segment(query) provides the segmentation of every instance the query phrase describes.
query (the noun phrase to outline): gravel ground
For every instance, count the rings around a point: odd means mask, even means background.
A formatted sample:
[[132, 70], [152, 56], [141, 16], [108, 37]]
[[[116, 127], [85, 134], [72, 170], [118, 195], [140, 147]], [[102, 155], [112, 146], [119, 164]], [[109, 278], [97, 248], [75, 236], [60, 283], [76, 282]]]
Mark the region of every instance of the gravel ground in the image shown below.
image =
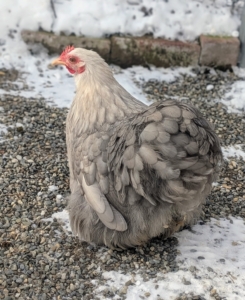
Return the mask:
[[[0, 143], [1, 164], [0, 189], [1, 208], [0, 215], [0, 299], [44, 300], [49, 299], [100, 299], [93, 293], [94, 287], [90, 280], [97, 279], [99, 285], [106, 285], [106, 280], [102, 277], [102, 272], [113, 270], [128, 274], [140, 273], [145, 281], [168, 272], [176, 272], [181, 266], [176, 263], [178, 239], [174, 237], [162, 241], [161, 237], [152, 240], [148, 245], [120, 252], [98, 247], [81, 242], [76, 238], [66, 234], [57, 220], [53, 222], [44, 222], [43, 218], [49, 218], [54, 212], [61, 211], [66, 207], [65, 195], [69, 192], [68, 182], [69, 174], [67, 164], [65, 140], [65, 121], [67, 110], [48, 106], [41, 100], [9, 96], [5, 96], [0, 102], [0, 120], [9, 130]], [[215, 124], [223, 146], [241, 144], [245, 144], [245, 126], [244, 115], [228, 114], [222, 104], [213, 102], [213, 99], [221, 97], [224, 92], [224, 86], [229, 85], [237, 79], [233, 73], [214, 72], [203, 68], [198, 68], [196, 77], [186, 77], [171, 84], [151, 81], [144, 84], [143, 89], [150, 99], [162, 99], [177, 96], [183, 101], [189, 101], [195, 105]], [[240, 216], [245, 220], [245, 191], [243, 183], [245, 176], [245, 168], [243, 159], [233, 158], [225, 163], [219, 180], [205, 206], [201, 222], [206, 223], [211, 217]], [[135, 284], [132, 280], [119, 290], [109, 288], [100, 293], [107, 299], [114, 299], [116, 294], [121, 299], [125, 299], [128, 285]], [[0, 76], [0, 85], [6, 89], [15, 89], [14, 81], [19, 74], [13, 70], [8, 76], [13, 82], [8, 83]], [[206, 299], [194, 292], [189, 295], [179, 295], [176, 300]], [[224, 299], [214, 292], [213, 299]], [[149, 293], [141, 299], [151, 299]], [[57, 185], [57, 190], [48, 188]]]

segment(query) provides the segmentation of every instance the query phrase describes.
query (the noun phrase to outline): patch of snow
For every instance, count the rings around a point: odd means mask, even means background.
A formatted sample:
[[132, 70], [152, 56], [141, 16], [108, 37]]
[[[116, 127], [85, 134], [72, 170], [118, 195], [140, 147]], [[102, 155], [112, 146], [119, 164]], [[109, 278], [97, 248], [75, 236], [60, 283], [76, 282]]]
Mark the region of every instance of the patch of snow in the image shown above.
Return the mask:
[[167, 83], [171, 83], [173, 82], [180, 77], [184, 75], [192, 76], [194, 77], [197, 75], [193, 72], [191, 67], [185, 67], [187, 68], [182, 67], [170, 68], [157, 68], [152, 66], [150, 69], [145, 68], [141, 66], [135, 66], [127, 69], [127, 72], [131, 73], [134, 77], [136, 81], [142, 82], [146, 82], [150, 80], [163, 81]]
[[56, 203], [59, 204], [65, 200], [62, 195], [57, 195], [56, 198]]
[[[231, 90], [226, 93], [224, 97], [221, 101], [223, 103], [227, 106], [228, 110], [228, 112], [240, 112], [245, 111], [245, 82], [244, 80], [240, 80], [234, 82], [231, 87]], [[242, 77], [245, 75], [245, 74], [244, 70], [242, 70], [236, 69], [238, 74], [239, 72]]]
[[[15, 96], [19, 95], [28, 98], [32, 97], [45, 99], [49, 103], [61, 107], [70, 107], [70, 106], [75, 94], [75, 86], [73, 76], [69, 75], [63, 66], [56, 69], [49, 69], [49, 63], [53, 60], [43, 54], [42, 55], [42, 77], [40, 77], [39, 69], [37, 68], [34, 59], [32, 66], [29, 66], [30, 70], [30, 73], [24, 73], [21, 79], [16, 83], [19, 84], [20, 89], [16, 90], [7, 91], [0, 89], [0, 95], [5, 95], [10, 94]], [[141, 66], [136, 66], [126, 69], [122, 69], [112, 65], [112, 69], [114, 72], [114, 76], [119, 83], [132, 95], [137, 99], [148, 105], [151, 104], [141, 89], [137, 86], [136, 82], [142, 83], [151, 80], [164, 81], [168, 83], [174, 82], [175, 80], [184, 75], [195, 76], [190, 67], [186, 68], [181, 67], [175, 68], [166, 68], [168, 69], [152, 67], [150, 70]], [[29, 90], [22, 89], [23, 85], [23, 79], [29, 86]]]
[[7, 133], [7, 128], [4, 124], [0, 124], [0, 137], [3, 133], [3, 135]]
[[244, 68], [240, 68], [236, 66], [233, 66], [232, 69], [235, 75], [242, 79], [245, 79], [245, 70]]
[[[176, 0], [166, 1], [158, 0], [126, 1], [117, 0], [103, 1], [99, 0], [85, 1], [76, 0], [68, 1], [66, 0], [54, 1], [54, 5], [56, 17], [53, 12], [49, 0], [33, 0], [31, 7], [28, 0], [23, 0], [17, 4], [15, 0], [1, 1], [0, 5], [2, 18], [1, 23], [8, 25], [8, 29], [14, 29], [18, 25], [17, 30], [22, 28], [26, 29], [37, 30], [41, 27], [43, 30], [52, 31], [57, 34], [62, 33], [99, 37], [119, 32], [123, 34], [130, 34], [138, 36], [148, 33], [152, 33], [155, 37], [164, 37], [169, 39], [190, 40], [194, 40], [201, 34], [226, 35], [231, 35], [238, 30], [240, 23], [240, 15], [235, 11], [231, 11], [232, 3], [228, 3], [227, 0], [220, 0], [216, 1], [210, 0]], [[241, 7], [244, 1], [238, 1]], [[2, 35], [2, 44], [5, 39]], [[236, 4], [238, 11], [240, 6]], [[14, 32], [9, 33], [14, 36]]]
[[213, 89], [214, 87], [214, 85], [209, 84], [208, 86], [207, 84], [206, 90], [209, 91]]
[[58, 187], [54, 185], [52, 185], [48, 187], [48, 191], [51, 192], [58, 190]]
[[151, 104], [151, 102], [147, 100], [146, 96], [144, 94], [140, 88], [136, 85], [134, 75], [132, 71], [133, 68], [129, 68], [131, 69], [126, 69], [122, 70], [118, 73], [114, 73], [114, 76], [117, 81], [134, 97], [142, 102], [147, 105]]
[[70, 233], [71, 233], [71, 229], [69, 219], [69, 215], [67, 210], [63, 210], [63, 211], [52, 214], [52, 218], [54, 219], [55, 217], [59, 223], [61, 223], [63, 228], [65, 232]]
[[70, 235], [72, 232], [70, 225], [69, 219], [69, 215], [67, 210], [65, 208], [65, 210], [58, 212], [54, 213], [50, 218], [45, 218], [41, 220], [44, 222], [53, 222], [55, 218], [56, 220], [57, 218], [58, 223], [60, 223], [62, 227], [62, 228], [66, 234]]
[[[61, 67], [50, 69], [49, 66], [52, 60], [47, 54], [43, 53], [36, 57], [30, 55], [27, 53], [22, 56], [21, 64], [15, 64], [15, 68], [19, 69], [20, 73], [21, 72], [25, 71], [17, 81], [16, 83], [20, 88], [16, 90], [8, 90], [0, 89], [0, 95], [5, 95], [10, 94], [14, 96], [20, 96], [28, 98], [34, 97], [35, 98], [40, 98], [44, 99], [51, 104], [54, 104], [60, 107], [69, 107], [72, 101], [75, 94], [75, 84], [73, 78]], [[40, 61], [41, 67], [37, 66], [37, 61]], [[28, 88], [23, 89], [27, 84]], [[6, 67], [3, 63], [2, 67]], [[4, 63], [4, 59], [2, 62]]]
[[234, 146], [222, 147], [222, 151], [225, 159], [230, 159], [228, 158], [235, 157], [239, 158], [242, 157], [245, 161], [245, 153], [242, 149], [242, 145], [236, 145]]
[[4, 142], [5, 141], [4, 136], [7, 132], [7, 128], [4, 124], [0, 124], [0, 143]]
[[120, 69], [119, 67], [111, 66], [114, 71], [114, 76], [119, 83], [132, 95], [137, 99], [148, 105], [152, 103], [146, 97], [142, 91], [137, 85], [137, 82], [141, 84], [150, 80], [163, 81], [168, 83], [172, 83], [177, 79], [184, 75], [195, 76], [197, 75], [192, 72], [191, 67], [185, 68], [181, 67], [175, 68], [157, 68], [152, 66], [150, 70], [147, 68], [140, 66], [134, 66], [130, 68], [126, 69]]
[[236, 30], [232, 32], [232, 36], [235, 37], [239, 37], [239, 32]]
[[[129, 33], [136, 36], [151, 32], [156, 37], [165, 37], [170, 39], [193, 40], [203, 33], [218, 35], [230, 35], [237, 30], [240, 24], [240, 19], [236, 14], [232, 16], [231, 7], [226, 0], [221, 0], [213, 2], [212, 0], [205, 0], [201, 1], [197, 0], [174, 0], [168, 1], [154, 0], [143, 0], [138, 4], [131, 5], [125, 1], [117, 0], [111, 0], [109, 6], [107, 2], [97, 0], [85, 2], [80, 6], [80, 0], [74, 0], [67, 3], [61, 2], [54, 4], [58, 18], [54, 22], [52, 28], [54, 32], [58, 32], [62, 31], [68, 33], [73, 32], [78, 35], [80, 34], [92, 36], [101, 36], [118, 32], [125, 34]], [[69, 15], [66, 14], [69, 10]]]
[[58, 200], [60, 200], [64, 197], [61, 195], [57, 195], [56, 198]]
[[[180, 254], [177, 258], [179, 271], [165, 274], [159, 273], [156, 278], [145, 281], [138, 273], [134, 276], [128, 275], [113, 271], [103, 273], [103, 276], [106, 280], [106, 285], [103, 286], [95, 280], [92, 281], [95, 287], [94, 294], [101, 299], [106, 299], [102, 294], [103, 289], [108, 289], [115, 292], [125, 287], [125, 283], [130, 279], [134, 284], [125, 289], [127, 300], [139, 300], [145, 297], [145, 293], [149, 293], [148, 299], [152, 300], [159, 299], [175, 299], [181, 293], [192, 293], [201, 295], [207, 300], [213, 299], [211, 292], [215, 289], [220, 297], [225, 297], [226, 299], [239, 300], [245, 298], [245, 279], [244, 275], [245, 271], [245, 227], [243, 219], [232, 218], [217, 220], [212, 219], [209, 223], [202, 225], [197, 225], [193, 226], [192, 230], [184, 230], [176, 234], [179, 241], [178, 249]], [[111, 299], [117, 299], [117, 296]]]

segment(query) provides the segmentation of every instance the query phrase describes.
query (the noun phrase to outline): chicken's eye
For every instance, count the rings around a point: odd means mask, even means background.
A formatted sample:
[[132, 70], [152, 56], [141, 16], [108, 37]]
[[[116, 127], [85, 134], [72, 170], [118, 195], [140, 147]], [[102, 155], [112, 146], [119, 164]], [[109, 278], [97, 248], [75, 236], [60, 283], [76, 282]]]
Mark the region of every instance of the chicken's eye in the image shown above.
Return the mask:
[[70, 57], [69, 60], [69, 62], [74, 63], [78, 60], [74, 57]]

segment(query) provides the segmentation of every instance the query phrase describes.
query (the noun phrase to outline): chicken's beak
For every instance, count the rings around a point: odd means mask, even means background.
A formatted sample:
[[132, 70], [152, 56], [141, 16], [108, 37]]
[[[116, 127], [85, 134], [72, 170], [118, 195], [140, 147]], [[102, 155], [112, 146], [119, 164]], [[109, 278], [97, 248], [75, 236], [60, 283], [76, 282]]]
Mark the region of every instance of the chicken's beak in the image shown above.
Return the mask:
[[66, 65], [66, 63], [62, 60], [59, 58], [56, 59], [51, 63], [53, 66], [58, 65]]

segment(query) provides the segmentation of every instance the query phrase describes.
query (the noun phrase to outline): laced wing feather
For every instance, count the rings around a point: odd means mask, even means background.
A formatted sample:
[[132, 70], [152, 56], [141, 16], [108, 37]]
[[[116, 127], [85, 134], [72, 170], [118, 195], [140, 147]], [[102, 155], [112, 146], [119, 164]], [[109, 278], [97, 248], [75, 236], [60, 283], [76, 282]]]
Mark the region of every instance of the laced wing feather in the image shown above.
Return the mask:
[[123, 216], [110, 204], [109, 203], [105, 196], [101, 191], [97, 183], [88, 186], [86, 182], [84, 178], [84, 180], [82, 180], [82, 187], [84, 191], [86, 200], [89, 204], [96, 212], [101, 221], [109, 228], [112, 229], [119, 231], [123, 231], [127, 230], [127, 224]]
[[210, 191], [210, 184], [215, 177], [222, 157], [219, 142], [213, 130], [195, 109], [170, 99], [160, 104], [155, 104], [127, 120], [122, 120], [112, 130], [102, 134], [99, 131], [90, 135], [86, 135], [76, 140], [74, 154], [72, 163], [75, 177], [87, 202], [96, 213], [98, 217], [107, 228], [118, 231], [125, 231], [128, 227], [124, 216], [117, 208], [122, 207], [122, 211], [138, 202], [144, 202], [153, 207], [161, 203], [168, 205], [177, 205], [187, 211], [193, 210], [200, 205]]
[[[146, 200], [155, 206], [158, 201], [164, 201], [170, 203], [186, 201], [193, 201], [192, 205], [188, 202], [189, 208], [198, 206], [205, 197], [200, 194], [210, 190], [207, 186], [211, 179], [212, 174], [216, 172], [217, 167], [214, 163], [213, 157], [220, 155], [220, 149], [219, 142], [211, 127], [194, 108], [172, 100], [158, 104], [154, 104], [142, 113], [136, 116], [129, 122], [121, 124], [124, 128], [124, 135], [122, 129], [114, 134], [109, 152], [113, 155], [113, 153], [117, 153], [117, 160], [109, 158], [110, 164], [110, 169], [114, 171], [114, 180], [117, 192], [122, 203], [126, 203], [127, 197], [130, 205], [136, 201], [142, 201]], [[128, 143], [133, 135], [134, 144]], [[136, 193], [142, 197], [131, 197]], [[133, 188], [135, 193], [131, 193]]]
[[[83, 136], [77, 137], [75, 147], [75, 153], [73, 163], [74, 178], [77, 180], [85, 199], [90, 206], [96, 213], [98, 217], [105, 226], [112, 230], [123, 231], [127, 230], [127, 224], [122, 214], [116, 210], [112, 203], [109, 202], [106, 196], [109, 192], [109, 178], [107, 158], [107, 152], [109, 137], [108, 135], [103, 135], [101, 136], [97, 133], [87, 136]], [[132, 156], [129, 150], [128, 155]], [[80, 147], [82, 143], [83, 147]]]

